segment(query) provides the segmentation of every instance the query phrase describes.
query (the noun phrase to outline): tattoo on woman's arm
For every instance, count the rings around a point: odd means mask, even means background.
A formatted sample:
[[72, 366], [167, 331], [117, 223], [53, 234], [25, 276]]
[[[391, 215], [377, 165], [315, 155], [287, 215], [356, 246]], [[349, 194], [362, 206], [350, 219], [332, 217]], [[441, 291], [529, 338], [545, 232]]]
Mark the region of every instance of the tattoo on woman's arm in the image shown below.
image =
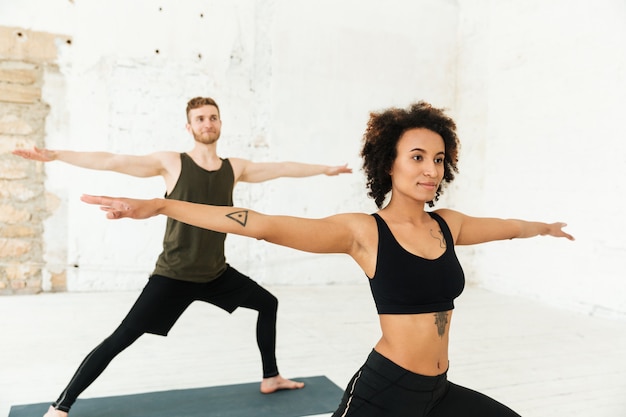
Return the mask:
[[445, 312], [438, 312], [434, 314], [435, 318], [435, 325], [437, 326], [438, 336], [443, 337], [445, 333], [447, 324], [448, 324], [448, 313], [444, 311]]
[[230, 213], [225, 216], [235, 221], [241, 225], [245, 227], [247, 222], [248, 216], [248, 210], [240, 210], [242, 211], [238, 211], [231, 213]]

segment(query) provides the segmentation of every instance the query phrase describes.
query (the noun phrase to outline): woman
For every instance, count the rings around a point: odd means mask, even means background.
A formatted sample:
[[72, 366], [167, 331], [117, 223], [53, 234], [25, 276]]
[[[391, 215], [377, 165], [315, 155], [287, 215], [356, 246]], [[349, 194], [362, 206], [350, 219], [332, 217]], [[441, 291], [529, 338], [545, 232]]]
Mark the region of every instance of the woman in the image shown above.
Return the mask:
[[394, 108], [371, 114], [361, 152], [370, 197], [374, 198], [379, 209], [375, 214], [348, 213], [317, 219], [265, 215], [248, 209], [200, 205], [170, 200], [139, 200], [105, 197], [83, 196], [82, 201], [101, 205], [109, 218], [145, 218], [160, 214], [197, 226], [225, 233], [234, 233], [309, 252], [320, 253], [346, 253], [355, 260], [368, 278], [379, 315], [382, 336], [363, 365], [349, 383], [339, 407], [333, 416], [401, 417], [408, 416], [450, 417], [465, 416], [495, 417], [518, 416], [514, 411], [487, 396], [447, 381], [449, 333], [454, 301], [464, 288], [464, 275], [454, 251], [454, 245], [469, 245], [498, 240], [546, 235], [574, 239], [563, 231], [564, 223], [546, 223], [507, 219], [471, 217], [449, 209], [425, 210], [425, 206], [433, 207], [445, 185], [453, 180], [456, 172], [459, 145], [454, 121], [441, 110], [421, 101], [406, 109]]

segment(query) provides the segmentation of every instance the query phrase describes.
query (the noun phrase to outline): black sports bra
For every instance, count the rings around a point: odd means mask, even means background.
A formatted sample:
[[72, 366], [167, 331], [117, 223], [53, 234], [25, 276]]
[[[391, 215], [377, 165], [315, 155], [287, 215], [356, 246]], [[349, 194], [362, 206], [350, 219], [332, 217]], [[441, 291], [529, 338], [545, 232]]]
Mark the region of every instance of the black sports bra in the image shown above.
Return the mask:
[[446, 245], [446, 250], [438, 259], [430, 260], [417, 256], [407, 251], [398, 243], [388, 226], [378, 214], [372, 214], [377, 223], [379, 236], [377, 262], [374, 278], [369, 279], [371, 291], [379, 314], [414, 314], [447, 311], [454, 308], [454, 299], [462, 293], [465, 282], [463, 270], [455, 253], [452, 235], [445, 221], [437, 213], [429, 212], [430, 216], [437, 221], [445, 239]]

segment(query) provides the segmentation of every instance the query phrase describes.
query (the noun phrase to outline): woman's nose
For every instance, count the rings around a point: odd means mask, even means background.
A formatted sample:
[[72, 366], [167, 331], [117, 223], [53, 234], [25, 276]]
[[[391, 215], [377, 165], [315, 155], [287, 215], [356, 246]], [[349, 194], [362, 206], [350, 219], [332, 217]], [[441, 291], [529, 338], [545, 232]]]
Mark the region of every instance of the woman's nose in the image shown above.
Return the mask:
[[426, 163], [424, 166], [424, 174], [432, 177], [435, 176], [437, 171], [434, 163]]

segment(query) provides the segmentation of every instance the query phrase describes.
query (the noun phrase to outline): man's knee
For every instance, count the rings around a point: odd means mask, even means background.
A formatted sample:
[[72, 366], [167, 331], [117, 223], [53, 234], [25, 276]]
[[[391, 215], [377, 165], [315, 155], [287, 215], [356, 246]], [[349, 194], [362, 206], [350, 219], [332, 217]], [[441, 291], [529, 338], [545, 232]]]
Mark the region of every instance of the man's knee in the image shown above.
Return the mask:
[[266, 291], [265, 291], [262, 298], [262, 302], [261, 305], [263, 310], [268, 312], [271, 311], [276, 312], [278, 308], [278, 299], [272, 294]]
[[259, 311], [268, 312], [266, 313], [272, 312], [276, 312], [278, 308], [278, 299], [272, 294], [268, 291], [260, 287], [259, 287], [253, 296], [256, 302], [259, 307]]
[[140, 331], [132, 328], [122, 323], [110, 336], [103, 341], [102, 346], [104, 348], [111, 352], [116, 354], [120, 352], [125, 349], [137, 340], [137, 339], [144, 333]]

